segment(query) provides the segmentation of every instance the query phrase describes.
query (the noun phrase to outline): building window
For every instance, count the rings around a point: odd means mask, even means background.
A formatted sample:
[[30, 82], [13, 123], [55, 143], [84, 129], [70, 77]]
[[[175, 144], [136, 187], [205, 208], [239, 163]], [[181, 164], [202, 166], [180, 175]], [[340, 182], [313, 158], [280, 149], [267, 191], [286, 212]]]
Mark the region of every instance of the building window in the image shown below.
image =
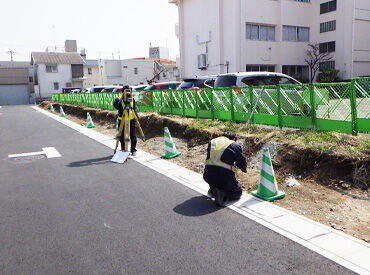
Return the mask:
[[308, 27], [288, 26], [283, 26], [283, 40], [286, 41], [293, 41], [308, 42], [309, 40], [309, 29]]
[[137, 75], [138, 73], [138, 68], [136, 66], [134, 69], [134, 74]]
[[274, 72], [275, 70], [275, 66], [273, 65], [246, 65], [246, 71], [263, 71]]
[[29, 82], [32, 83], [33, 81], [33, 77], [29, 77]]
[[310, 3], [310, 0], [294, 0], [298, 2], [303, 2]]
[[167, 77], [167, 73], [165, 72], [162, 73], [163, 78], [166, 78]]
[[335, 11], [337, 8], [337, 0], [333, 0], [331, 1], [330, 1], [320, 4], [320, 14], [329, 13], [327, 12]]
[[67, 82], [66, 85], [66, 87], [72, 87], [72, 83], [71, 82]]
[[59, 83], [57, 82], [52, 83], [54, 84], [54, 90], [59, 90]]
[[129, 67], [127, 66], [123, 66], [123, 69], [127, 69]]
[[258, 25], [252, 24], [247, 24], [246, 27], [246, 39], [249, 40], [272, 41], [275, 41], [275, 26]]
[[319, 65], [319, 70], [322, 71], [331, 70], [335, 69], [335, 61], [329, 61], [325, 62], [320, 62]]
[[319, 46], [319, 53], [324, 53], [335, 52], [335, 41], [331, 41], [331, 42], [320, 43]]
[[55, 64], [51, 64], [53, 65], [46, 65], [46, 72], [57, 72], [58, 70], [57, 69], [57, 65]]
[[328, 32], [331, 31], [335, 31], [336, 29], [336, 20], [332, 20], [334, 21], [331, 21], [320, 23], [320, 33]]
[[92, 75], [92, 68], [88, 68], [88, 74], [91, 75]]
[[286, 74], [294, 78], [295, 78], [301, 82], [308, 82], [309, 78], [309, 70], [308, 66], [296, 65], [283, 65], [282, 68], [282, 73]]

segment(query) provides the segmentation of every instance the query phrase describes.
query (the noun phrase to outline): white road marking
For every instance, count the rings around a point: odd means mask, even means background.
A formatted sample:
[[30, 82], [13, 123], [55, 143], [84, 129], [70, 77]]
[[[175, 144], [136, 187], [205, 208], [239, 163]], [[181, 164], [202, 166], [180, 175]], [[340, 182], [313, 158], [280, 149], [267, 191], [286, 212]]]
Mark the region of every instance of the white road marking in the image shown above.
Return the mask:
[[61, 157], [61, 154], [53, 147], [44, 147], [46, 148], [42, 148], [44, 153], [45, 153], [46, 157], [49, 158]]
[[[260, 224], [321, 255], [353, 271], [362, 274], [370, 274], [370, 265], [368, 260], [370, 257], [370, 245], [365, 242], [341, 232], [268, 202], [263, 201], [244, 192], [240, 200], [226, 207]], [[131, 158], [132, 159], [176, 181], [201, 194], [206, 195], [209, 187], [204, 181], [201, 174], [196, 173], [185, 168], [154, 156], [138, 149], [137, 156]], [[36, 110], [81, 133], [90, 138], [112, 149], [115, 149], [115, 140], [109, 140], [109, 137], [100, 133], [63, 118], [37, 107], [31, 107]], [[348, 253], [344, 255], [338, 252], [338, 247], [344, 247]], [[298, 222], [297, 226], [293, 226], [290, 222]]]
[[47, 158], [50, 158], [61, 157], [61, 154], [53, 147], [46, 147], [41, 149], [43, 149], [43, 151], [33, 152], [16, 154], [12, 154], [8, 155], [9, 158], [22, 157], [40, 155], [46, 155]]
[[109, 224], [104, 223], [103, 225], [108, 228], [111, 229], [112, 229], [114, 228], [108, 225]]

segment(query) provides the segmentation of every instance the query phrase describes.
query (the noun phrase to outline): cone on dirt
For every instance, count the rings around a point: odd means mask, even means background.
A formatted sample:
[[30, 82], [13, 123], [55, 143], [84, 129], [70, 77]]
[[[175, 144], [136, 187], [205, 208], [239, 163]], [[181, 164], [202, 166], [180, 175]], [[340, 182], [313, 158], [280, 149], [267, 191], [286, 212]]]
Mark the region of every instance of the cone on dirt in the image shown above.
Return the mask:
[[88, 123], [87, 128], [94, 128], [95, 126], [93, 123], [92, 119], [88, 111], [87, 114], [87, 125]]
[[50, 106], [50, 112], [54, 113], [55, 111], [52, 104]]
[[262, 162], [261, 173], [258, 188], [257, 190], [251, 192], [251, 194], [257, 197], [267, 201], [272, 201], [278, 199], [285, 198], [285, 193], [278, 190], [277, 184], [268, 148], [263, 148]]
[[61, 117], [65, 117], [65, 114], [63, 110], [62, 106], [60, 106], [60, 113]]
[[117, 138], [119, 131], [119, 120], [117, 117], [116, 122], [116, 130], [114, 139], [118, 139]]
[[175, 146], [167, 126], [166, 128], [165, 126], [164, 131], [165, 150], [165, 153], [161, 155], [164, 158], [170, 159], [175, 157], [181, 155], [181, 153], [177, 151]]

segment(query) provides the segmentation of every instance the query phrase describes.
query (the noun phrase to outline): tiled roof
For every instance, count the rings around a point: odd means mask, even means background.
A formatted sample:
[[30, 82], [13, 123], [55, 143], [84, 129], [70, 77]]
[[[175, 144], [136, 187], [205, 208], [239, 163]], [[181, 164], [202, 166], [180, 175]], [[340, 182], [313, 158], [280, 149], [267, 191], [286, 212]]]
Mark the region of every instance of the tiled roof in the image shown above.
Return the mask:
[[79, 53], [68, 53], [48, 52], [32, 52], [31, 55], [31, 63], [34, 64], [85, 64], [85, 62]]
[[159, 62], [163, 64], [174, 64], [175, 66], [176, 62], [176, 61], [166, 59], [154, 58], [150, 58], [145, 57], [141, 58], [133, 58], [130, 60], [142, 60], [155, 61]]
[[85, 66], [98, 66], [98, 60], [85, 60], [86, 63]]

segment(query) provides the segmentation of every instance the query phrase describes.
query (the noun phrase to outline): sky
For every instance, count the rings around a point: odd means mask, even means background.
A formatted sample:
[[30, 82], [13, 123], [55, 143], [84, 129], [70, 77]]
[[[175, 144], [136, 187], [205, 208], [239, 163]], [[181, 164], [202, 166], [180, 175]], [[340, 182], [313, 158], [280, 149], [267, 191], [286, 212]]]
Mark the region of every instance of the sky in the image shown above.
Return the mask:
[[78, 49], [86, 48], [87, 59], [112, 59], [112, 52], [114, 59], [122, 58], [148, 57], [150, 42], [153, 46], [168, 47], [170, 59], [174, 60], [179, 54], [179, 45], [175, 32], [175, 25], [178, 21], [177, 5], [169, 4], [167, 0], [25, 0], [1, 0], [0, 17], [0, 61], [10, 61], [10, 50], [15, 52], [14, 61], [30, 61], [31, 51], [44, 51], [48, 47], [63, 47], [66, 39], [77, 40]]

